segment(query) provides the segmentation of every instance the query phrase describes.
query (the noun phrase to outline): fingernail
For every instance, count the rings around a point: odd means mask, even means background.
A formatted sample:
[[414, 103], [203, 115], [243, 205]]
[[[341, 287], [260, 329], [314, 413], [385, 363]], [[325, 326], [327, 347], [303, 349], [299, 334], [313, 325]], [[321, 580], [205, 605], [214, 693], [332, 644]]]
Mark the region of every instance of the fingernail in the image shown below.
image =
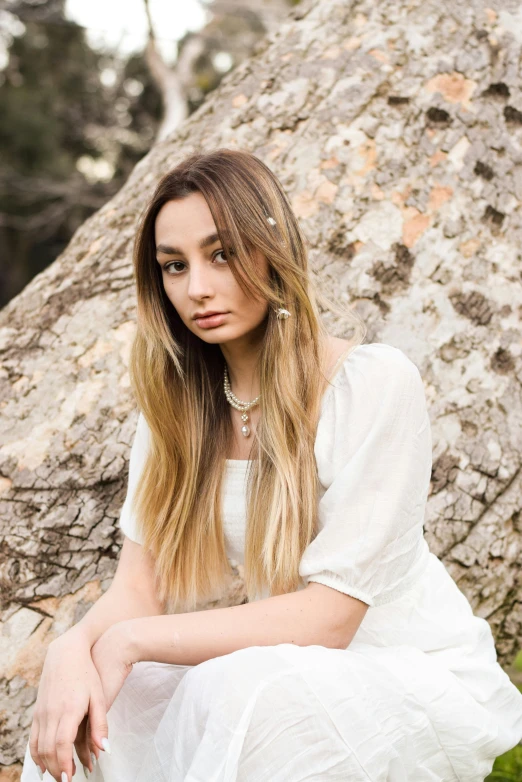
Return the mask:
[[88, 767], [84, 766], [83, 767], [84, 774], [88, 779], [90, 773]]
[[93, 768], [93, 770], [96, 764], [97, 760], [95, 753], [91, 751], [90, 755], [92, 760]]
[[68, 778], [67, 773], [63, 771], [61, 774], [61, 782], [68, 782]]
[[103, 738], [101, 742], [102, 744], [103, 749], [109, 754], [111, 754], [111, 750], [109, 742], [107, 738]]

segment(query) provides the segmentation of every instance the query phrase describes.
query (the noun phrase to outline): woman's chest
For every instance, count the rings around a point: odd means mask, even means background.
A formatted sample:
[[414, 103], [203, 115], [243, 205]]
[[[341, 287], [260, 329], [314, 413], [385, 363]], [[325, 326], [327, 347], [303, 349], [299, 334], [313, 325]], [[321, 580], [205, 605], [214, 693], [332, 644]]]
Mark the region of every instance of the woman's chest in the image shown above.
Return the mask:
[[246, 485], [248, 465], [247, 461], [228, 461], [226, 467], [222, 495], [222, 516], [227, 556], [233, 564], [243, 564], [246, 521]]

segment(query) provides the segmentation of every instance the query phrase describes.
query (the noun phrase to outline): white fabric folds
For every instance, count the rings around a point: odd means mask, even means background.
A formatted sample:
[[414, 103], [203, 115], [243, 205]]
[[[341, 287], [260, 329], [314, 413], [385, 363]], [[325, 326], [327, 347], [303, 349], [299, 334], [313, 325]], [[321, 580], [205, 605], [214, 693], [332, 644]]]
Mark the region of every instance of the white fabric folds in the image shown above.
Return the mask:
[[425, 560], [423, 521], [432, 467], [432, 442], [423, 383], [416, 365], [399, 350], [379, 343], [360, 347], [346, 359], [323, 400], [323, 411], [317, 433], [315, 448], [319, 477], [324, 493], [319, 503], [319, 533], [303, 554], [299, 573], [309, 581], [317, 581], [357, 598], [371, 606], [391, 601], [406, 590], [418, 576]]

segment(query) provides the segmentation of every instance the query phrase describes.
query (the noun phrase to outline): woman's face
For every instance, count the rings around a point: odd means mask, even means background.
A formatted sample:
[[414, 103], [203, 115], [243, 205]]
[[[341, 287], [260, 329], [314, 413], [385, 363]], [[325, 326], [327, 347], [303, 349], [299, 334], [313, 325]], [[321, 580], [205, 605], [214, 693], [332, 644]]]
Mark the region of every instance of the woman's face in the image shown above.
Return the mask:
[[[155, 223], [156, 258], [161, 268], [163, 283], [166, 294], [187, 328], [203, 340], [210, 343], [242, 342], [241, 338], [256, 329], [266, 317], [268, 306], [267, 300], [254, 299], [246, 295], [237, 282], [228, 264], [227, 255], [218, 238], [214, 221], [206, 201], [201, 193], [197, 192], [181, 199], [166, 202], [158, 213]], [[194, 315], [214, 311], [226, 314], [211, 321], [197, 321]], [[257, 257], [268, 277], [268, 262], [260, 252]]]

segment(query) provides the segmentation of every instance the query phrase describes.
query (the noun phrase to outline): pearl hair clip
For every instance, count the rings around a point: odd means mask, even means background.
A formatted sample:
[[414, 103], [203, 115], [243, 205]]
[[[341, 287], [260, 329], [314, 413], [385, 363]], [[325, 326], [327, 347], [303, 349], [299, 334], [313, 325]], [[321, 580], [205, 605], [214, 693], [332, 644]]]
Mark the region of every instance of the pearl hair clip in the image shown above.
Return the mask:
[[[287, 319], [291, 314], [287, 309], [280, 307], [275, 310], [278, 319]], [[268, 222], [272, 225], [276, 225], [275, 219], [271, 216], [267, 216], [266, 218]], [[265, 214], [266, 216], [266, 211]]]

